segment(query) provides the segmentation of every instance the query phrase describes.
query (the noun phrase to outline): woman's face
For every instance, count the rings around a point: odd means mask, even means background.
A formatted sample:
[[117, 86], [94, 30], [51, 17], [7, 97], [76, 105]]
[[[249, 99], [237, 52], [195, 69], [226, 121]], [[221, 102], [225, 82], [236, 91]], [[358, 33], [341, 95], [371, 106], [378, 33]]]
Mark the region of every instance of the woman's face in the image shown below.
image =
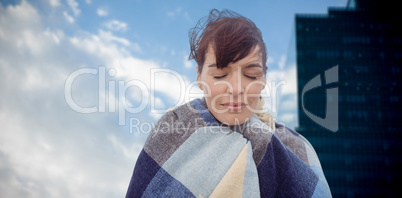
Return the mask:
[[197, 67], [197, 79], [198, 85], [202, 91], [203, 90], [208, 108], [214, 117], [221, 122], [228, 125], [237, 125], [245, 122], [256, 112], [260, 97], [260, 92], [264, 89], [266, 82], [265, 74], [263, 70], [262, 58], [259, 52], [259, 46], [256, 47], [249, 55], [235, 63], [231, 63], [226, 67], [222, 69], [218, 69], [216, 66], [216, 57], [213, 49], [210, 45], [207, 52], [205, 55], [205, 61], [201, 73], [199, 73]]

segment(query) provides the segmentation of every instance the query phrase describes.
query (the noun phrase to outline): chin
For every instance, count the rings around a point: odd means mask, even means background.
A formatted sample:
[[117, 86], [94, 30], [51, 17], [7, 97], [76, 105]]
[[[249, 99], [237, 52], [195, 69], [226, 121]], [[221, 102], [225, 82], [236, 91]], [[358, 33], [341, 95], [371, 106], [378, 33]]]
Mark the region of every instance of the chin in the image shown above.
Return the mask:
[[242, 115], [230, 114], [228, 115], [222, 114], [218, 116], [215, 117], [222, 123], [231, 126], [235, 125], [239, 125], [244, 123], [248, 121], [251, 116], [246, 115]]

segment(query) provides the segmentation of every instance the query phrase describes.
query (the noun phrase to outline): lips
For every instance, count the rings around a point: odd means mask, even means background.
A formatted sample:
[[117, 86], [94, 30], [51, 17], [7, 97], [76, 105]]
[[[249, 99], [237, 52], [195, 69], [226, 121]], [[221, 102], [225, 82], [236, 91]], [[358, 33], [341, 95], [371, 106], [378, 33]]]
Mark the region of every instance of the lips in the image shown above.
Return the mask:
[[245, 103], [225, 103], [221, 105], [223, 106], [229, 110], [230, 111], [239, 111], [243, 109], [246, 105]]

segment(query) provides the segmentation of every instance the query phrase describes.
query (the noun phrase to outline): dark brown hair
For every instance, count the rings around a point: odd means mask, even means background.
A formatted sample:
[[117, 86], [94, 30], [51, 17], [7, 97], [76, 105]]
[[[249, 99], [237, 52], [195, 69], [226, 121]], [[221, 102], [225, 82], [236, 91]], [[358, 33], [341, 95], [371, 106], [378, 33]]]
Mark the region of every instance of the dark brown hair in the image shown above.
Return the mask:
[[199, 73], [201, 73], [208, 47], [211, 43], [213, 46], [216, 58], [216, 62], [217, 68], [222, 69], [228, 66], [229, 63], [238, 61], [249, 55], [258, 45], [260, 48], [260, 53], [262, 57], [263, 67], [265, 73], [267, 69], [266, 63], [267, 57], [266, 47], [260, 31], [251, 20], [232, 11], [226, 10], [219, 11], [215, 9], [210, 11], [209, 16], [200, 19], [196, 26], [189, 31], [190, 43], [191, 52], [189, 56], [189, 60], [193, 59], [198, 63]]

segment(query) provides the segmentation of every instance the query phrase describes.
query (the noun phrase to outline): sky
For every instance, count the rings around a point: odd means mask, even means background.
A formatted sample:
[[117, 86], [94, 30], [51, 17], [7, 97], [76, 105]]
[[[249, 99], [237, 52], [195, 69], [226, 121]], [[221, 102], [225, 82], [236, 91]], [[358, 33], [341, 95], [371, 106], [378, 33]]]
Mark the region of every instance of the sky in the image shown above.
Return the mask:
[[154, 124], [169, 107], [177, 106], [197, 97], [202, 97], [201, 92], [194, 82], [196, 78], [196, 62], [187, 60], [189, 53], [188, 31], [203, 17], [207, 16], [211, 9], [229, 9], [251, 19], [261, 31], [268, 50], [268, 83], [263, 95], [266, 101], [264, 110], [273, 114], [276, 120], [291, 128], [297, 127], [296, 81], [296, 69], [294, 64], [286, 64], [295, 13], [327, 13], [328, 7], [339, 6], [344, 7], [347, 0], [324, 0], [242, 1], [165, 1], [121, 0], [113, 1], [82, 0], [58, 0], [16, 1], [0, 0], [0, 190], [2, 197], [124, 197], [127, 189], [136, 160], [149, 132]]

